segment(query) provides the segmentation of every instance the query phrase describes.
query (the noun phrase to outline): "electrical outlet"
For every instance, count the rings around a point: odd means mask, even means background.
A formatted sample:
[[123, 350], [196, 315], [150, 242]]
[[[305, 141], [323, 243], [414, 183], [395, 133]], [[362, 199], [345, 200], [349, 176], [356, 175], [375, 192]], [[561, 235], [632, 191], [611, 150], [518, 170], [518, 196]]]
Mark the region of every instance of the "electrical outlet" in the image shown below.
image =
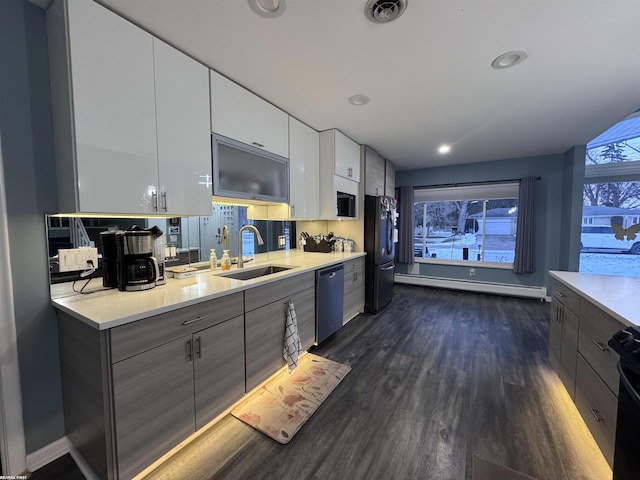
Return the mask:
[[474, 277], [476, 272], [475, 273], [475, 268], [470, 268], [469, 271], [469, 275], [472, 277]]
[[58, 252], [59, 268], [59, 272], [80, 271], [98, 267], [98, 253], [97, 248], [87, 247], [80, 247], [82, 248], [68, 249], [60, 249]]

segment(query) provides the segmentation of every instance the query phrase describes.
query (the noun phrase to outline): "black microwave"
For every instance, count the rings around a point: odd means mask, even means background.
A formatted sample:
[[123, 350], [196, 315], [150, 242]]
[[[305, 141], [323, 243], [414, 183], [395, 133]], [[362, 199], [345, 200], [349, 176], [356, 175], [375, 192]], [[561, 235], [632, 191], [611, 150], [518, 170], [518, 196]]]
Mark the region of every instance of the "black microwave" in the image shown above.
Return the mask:
[[337, 192], [337, 217], [356, 217], [356, 199], [355, 195], [338, 191]]

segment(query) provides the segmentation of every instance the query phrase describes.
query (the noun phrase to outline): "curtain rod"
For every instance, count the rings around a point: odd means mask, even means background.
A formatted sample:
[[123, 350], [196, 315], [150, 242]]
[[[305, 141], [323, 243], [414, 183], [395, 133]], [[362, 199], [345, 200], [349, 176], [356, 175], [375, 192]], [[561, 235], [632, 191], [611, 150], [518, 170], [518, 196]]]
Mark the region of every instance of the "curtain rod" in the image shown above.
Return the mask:
[[[498, 183], [504, 183], [521, 182], [522, 178], [518, 178], [514, 179], [494, 180], [485, 181], [471, 182], [451, 183], [445, 184], [425, 185], [413, 186], [413, 189], [430, 188], [458, 187], [466, 186], [481, 185], [486, 185]], [[540, 180], [543, 178], [537, 175], [536, 180]]]

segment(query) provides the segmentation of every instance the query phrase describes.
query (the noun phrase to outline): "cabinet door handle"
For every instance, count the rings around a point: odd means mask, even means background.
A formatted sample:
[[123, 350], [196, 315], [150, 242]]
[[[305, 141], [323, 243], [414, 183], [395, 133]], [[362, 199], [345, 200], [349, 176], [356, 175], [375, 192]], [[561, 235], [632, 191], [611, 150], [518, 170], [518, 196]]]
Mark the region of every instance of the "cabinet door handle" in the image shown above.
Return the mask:
[[163, 209], [165, 213], [166, 211], [167, 213], [168, 209], [167, 192], [166, 191], [162, 193], [163, 203]]
[[601, 342], [597, 342], [595, 339], [591, 339], [592, 343], [596, 345], [602, 352], [608, 351], [608, 348], [604, 347], [604, 346]]
[[196, 340], [196, 354], [198, 358], [201, 358], [202, 356], [201, 343], [201, 337], [198, 337]]
[[589, 405], [587, 405], [588, 408], [594, 417], [597, 422], [604, 420], [601, 416], [600, 418], [599, 411], [596, 409], [595, 409]]
[[259, 143], [254, 141], [255, 142], [252, 142], [253, 145], [261, 148], [264, 148], [264, 144]]
[[187, 320], [186, 320], [181, 324], [183, 325], [188, 325], [202, 320], [206, 319], [206, 316], [199, 316], [193, 319]]
[[191, 361], [193, 357], [193, 353], [192, 342], [190, 338], [187, 342], [187, 358], [190, 362]]
[[153, 210], [157, 212], [158, 210], [158, 197], [157, 192], [154, 191], [152, 194], [152, 206]]

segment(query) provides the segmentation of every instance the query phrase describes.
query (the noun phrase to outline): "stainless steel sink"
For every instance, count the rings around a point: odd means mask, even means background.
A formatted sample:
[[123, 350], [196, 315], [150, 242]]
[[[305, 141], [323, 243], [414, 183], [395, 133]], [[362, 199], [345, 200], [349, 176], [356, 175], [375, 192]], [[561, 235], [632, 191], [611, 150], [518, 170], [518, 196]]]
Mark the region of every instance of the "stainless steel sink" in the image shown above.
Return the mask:
[[288, 266], [267, 265], [248, 269], [241, 269], [219, 274], [220, 276], [240, 280], [247, 280], [265, 276], [277, 273], [291, 269], [296, 267]]

